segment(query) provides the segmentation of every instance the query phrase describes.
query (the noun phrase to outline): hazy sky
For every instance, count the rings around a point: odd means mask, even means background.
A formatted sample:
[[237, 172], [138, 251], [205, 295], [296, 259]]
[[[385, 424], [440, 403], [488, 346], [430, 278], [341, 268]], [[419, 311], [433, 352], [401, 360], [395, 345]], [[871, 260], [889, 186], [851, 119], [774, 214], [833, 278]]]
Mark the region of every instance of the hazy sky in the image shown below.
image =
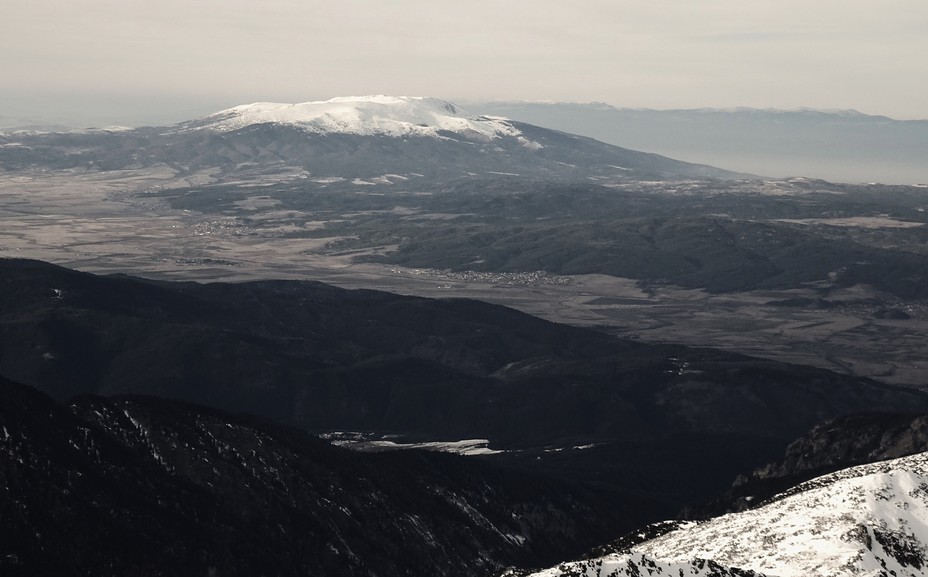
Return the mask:
[[264, 100], [295, 102], [358, 94], [428, 95], [452, 99], [513, 99], [605, 102], [620, 107], [681, 108], [705, 107], [848, 108], [900, 118], [928, 118], [928, 0], [576, 0], [337, 0], [5, 0], [0, 15], [0, 115], [84, 114], [126, 123], [126, 113], [177, 120], [237, 104]]

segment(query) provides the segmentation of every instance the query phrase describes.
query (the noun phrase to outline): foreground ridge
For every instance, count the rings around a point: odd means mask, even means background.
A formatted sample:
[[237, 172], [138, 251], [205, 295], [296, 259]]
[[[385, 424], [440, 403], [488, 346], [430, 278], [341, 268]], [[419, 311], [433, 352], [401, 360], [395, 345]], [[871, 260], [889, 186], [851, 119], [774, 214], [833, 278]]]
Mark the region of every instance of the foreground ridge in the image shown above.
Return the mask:
[[922, 576], [928, 566], [928, 452], [912, 456], [849, 468], [801, 484], [752, 510], [719, 517], [704, 523], [687, 523], [668, 533], [625, 550], [595, 559], [562, 564], [534, 574], [538, 577], [581, 576], [681, 575], [686, 576], [776, 576], [780, 577], [868, 575]]

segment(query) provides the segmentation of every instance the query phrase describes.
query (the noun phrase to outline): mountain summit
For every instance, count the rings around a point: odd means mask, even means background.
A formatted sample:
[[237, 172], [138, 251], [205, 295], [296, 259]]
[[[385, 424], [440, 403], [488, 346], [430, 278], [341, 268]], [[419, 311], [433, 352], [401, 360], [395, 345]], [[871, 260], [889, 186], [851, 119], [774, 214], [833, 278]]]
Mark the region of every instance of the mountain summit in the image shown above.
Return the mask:
[[262, 102], [238, 106], [212, 114], [191, 124], [197, 129], [207, 129], [226, 132], [260, 124], [272, 124], [298, 127], [305, 132], [319, 134], [349, 134], [371, 136], [425, 136], [439, 138], [450, 138], [454, 135], [470, 140], [487, 141], [504, 137], [519, 137], [522, 133], [511, 122], [501, 117], [471, 116], [453, 104], [436, 98], [376, 95], [378, 96], [338, 97], [323, 101], [314, 101], [293, 104]]

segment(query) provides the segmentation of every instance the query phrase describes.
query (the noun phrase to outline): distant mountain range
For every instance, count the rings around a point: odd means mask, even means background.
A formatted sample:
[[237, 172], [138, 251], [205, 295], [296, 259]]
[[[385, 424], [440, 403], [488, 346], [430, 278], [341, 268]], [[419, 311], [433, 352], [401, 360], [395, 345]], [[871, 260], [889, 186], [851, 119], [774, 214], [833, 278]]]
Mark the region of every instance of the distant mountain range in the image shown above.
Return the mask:
[[50, 133], [22, 132], [0, 134], [0, 167], [9, 171], [30, 169], [139, 170], [165, 165], [184, 173], [207, 171], [217, 180], [285, 173], [310, 178], [410, 179], [455, 178], [491, 175], [578, 181], [626, 181], [632, 179], [740, 178], [745, 176], [709, 166], [680, 162], [662, 156], [625, 149], [585, 138], [506, 119], [469, 115], [450, 103], [434, 99], [378, 96], [336, 99], [298, 104], [259, 103], [231, 108], [206, 117], [168, 127]]
[[478, 113], [504, 116], [515, 120], [582, 135], [612, 144], [656, 153], [692, 162], [704, 163], [771, 177], [802, 176], [841, 182], [878, 182], [890, 184], [928, 183], [928, 120], [898, 120], [846, 110], [835, 111], [754, 109], [748, 108], [724, 109], [660, 110], [619, 108], [600, 103], [589, 104], [522, 102], [466, 102], [469, 108]]

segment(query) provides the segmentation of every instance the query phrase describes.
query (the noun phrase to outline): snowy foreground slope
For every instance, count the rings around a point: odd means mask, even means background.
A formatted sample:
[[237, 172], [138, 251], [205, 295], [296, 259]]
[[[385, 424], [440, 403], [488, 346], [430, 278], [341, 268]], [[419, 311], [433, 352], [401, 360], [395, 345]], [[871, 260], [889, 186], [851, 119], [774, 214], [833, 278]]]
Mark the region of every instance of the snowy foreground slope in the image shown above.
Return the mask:
[[730, 576], [808, 577], [817, 576], [922, 576], [928, 574], [928, 452], [918, 455], [850, 468], [802, 484], [753, 510], [723, 516], [704, 523], [687, 523], [666, 534], [639, 544], [626, 551], [591, 560], [568, 563], [534, 574], [539, 577], [570, 576]]

